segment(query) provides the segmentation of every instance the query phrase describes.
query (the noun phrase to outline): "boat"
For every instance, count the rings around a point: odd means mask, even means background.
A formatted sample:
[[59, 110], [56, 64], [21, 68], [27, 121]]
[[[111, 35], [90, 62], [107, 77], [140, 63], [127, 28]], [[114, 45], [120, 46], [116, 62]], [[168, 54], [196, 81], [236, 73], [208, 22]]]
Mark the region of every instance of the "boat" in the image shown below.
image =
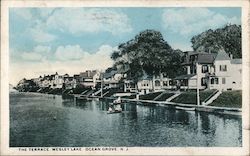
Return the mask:
[[189, 111], [195, 111], [195, 108], [193, 107], [184, 107], [176, 106], [175, 108], [177, 109]]
[[117, 113], [121, 113], [122, 111], [121, 105], [119, 104], [115, 104], [117, 105], [110, 105], [107, 113], [110, 114]]
[[107, 114], [122, 113], [122, 110], [111, 110], [113, 111], [108, 111]]

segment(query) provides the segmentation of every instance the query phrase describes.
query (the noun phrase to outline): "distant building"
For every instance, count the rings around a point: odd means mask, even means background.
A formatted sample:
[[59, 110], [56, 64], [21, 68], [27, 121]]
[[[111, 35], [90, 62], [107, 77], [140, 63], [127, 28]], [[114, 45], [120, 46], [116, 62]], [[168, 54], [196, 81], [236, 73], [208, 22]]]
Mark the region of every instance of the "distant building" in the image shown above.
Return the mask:
[[90, 71], [92, 70], [88, 70], [84, 72], [81, 72], [79, 75], [79, 77], [77, 81], [79, 80], [79, 83], [84, 86], [86, 87], [93, 88], [96, 86], [97, 82], [98, 79], [99, 81], [100, 77], [100, 72], [96, 70]]
[[56, 73], [50, 76], [50, 87], [53, 88], [62, 88], [64, 83], [64, 76], [63, 75], [59, 75], [56, 71]]
[[107, 88], [115, 88], [119, 87], [120, 81], [123, 77], [123, 75], [119, 73], [118, 72], [117, 70], [110, 68], [106, 70], [104, 74], [103, 72], [103, 78], [104, 86]]
[[[177, 84], [176, 85], [182, 89], [197, 89], [197, 87], [200, 89], [207, 89], [230, 90], [236, 90], [241, 89], [241, 75], [242, 66], [241, 59], [233, 59], [233, 56], [229, 57], [227, 53], [223, 50], [219, 50], [218, 54], [211, 53], [197, 52], [185, 52], [184, 59], [182, 64], [186, 70], [186, 74], [176, 77]], [[198, 86], [197, 83], [197, 75], [198, 77]]]
[[146, 73], [137, 83], [137, 85], [138, 91], [142, 93], [142, 94], [146, 94], [152, 91], [162, 90], [167, 89], [171, 89], [175, 87], [172, 79], [169, 78], [166, 73], [159, 73], [158, 75], [148, 76]]
[[63, 89], [71, 89], [76, 88], [76, 78], [75, 80], [73, 76], [68, 76], [70, 75], [66, 74], [63, 76], [63, 87], [62, 85]]

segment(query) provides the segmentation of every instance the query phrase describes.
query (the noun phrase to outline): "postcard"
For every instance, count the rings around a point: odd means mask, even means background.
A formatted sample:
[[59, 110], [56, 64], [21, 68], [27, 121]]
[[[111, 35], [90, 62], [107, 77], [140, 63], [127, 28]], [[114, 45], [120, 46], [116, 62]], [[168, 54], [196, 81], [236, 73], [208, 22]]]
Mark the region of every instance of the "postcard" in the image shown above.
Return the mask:
[[249, 1], [220, 1], [212, 2], [203, 0], [193, 1], [121, 1], [117, 0], [79, 1], [48, 0], [44, 1], [12, 0], [3, 0], [1, 4], [1, 155], [249, 155], [249, 12]]

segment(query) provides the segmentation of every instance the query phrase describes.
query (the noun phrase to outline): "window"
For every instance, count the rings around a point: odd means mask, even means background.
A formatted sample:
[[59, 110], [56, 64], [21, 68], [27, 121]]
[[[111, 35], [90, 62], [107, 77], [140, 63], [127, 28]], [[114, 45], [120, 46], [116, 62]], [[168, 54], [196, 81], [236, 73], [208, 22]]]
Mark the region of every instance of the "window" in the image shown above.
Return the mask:
[[196, 72], [196, 66], [190, 66], [190, 68], [191, 74], [195, 74]]
[[218, 84], [218, 78], [211, 78], [211, 79], [210, 83], [213, 84]]
[[201, 78], [201, 84], [202, 86], [206, 86], [206, 78], [202, 77], [204, 78]]
[[211, 78], [211, 82], [209, 83], [214, 84], [214, 78]]
[[225, 65], [220, 65], [220, 71], [227, 71], [227, 66]]
[[181, 81], [181, 86], [188, 86], [188, 80], [186, 79], [182, 80]]
[[163, 81], [163, 86], [168, 86], [168, 82], [167, 81]]
[[202, 73], [207, 73], [208, 71], [208, 65], [202, 65]]
[[226, 84], [226, 78], [222, 78], [222, 84]]
[[160, 86], [160, 81], [158, 80], [155, 81], [155, 86]]
[[218, 78], [214, 78], [215, 80], [215, 84], [219, 84]]

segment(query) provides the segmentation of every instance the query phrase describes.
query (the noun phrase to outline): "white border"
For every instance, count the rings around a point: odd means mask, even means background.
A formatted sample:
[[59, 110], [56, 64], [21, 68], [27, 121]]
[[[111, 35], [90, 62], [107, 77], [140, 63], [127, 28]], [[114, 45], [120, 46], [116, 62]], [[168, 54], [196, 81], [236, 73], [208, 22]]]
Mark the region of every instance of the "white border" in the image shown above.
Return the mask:
[[[249, 65], [249, 27], [249, 0], [222, 0], [218, 1], [198, 0], [172, 0], [168, 1], [160, 0], [128, 0], [124, 1], [118, 0], [97, 0], [93, 1], [89, 0], [83, 1], [77, 0], [73, 1], [65, 0], [66, 1], [58, 0], [35, 1], [19, 0], [3, 0], [1, 3], [1, 94], [0, 98], [1, 102], [1, 151], [0, 155], [70, 155], [119, 155], [249, 155], [249, 131], [250, 127], [249, 122], [249, 73], [250, 70]], [[151, 147], [153, 148], [141, 147], [130, 147], [128, 151], [120, 152], [103, 152], [105, 151], [90, 152], [86, 151], [82, 152], [21, 152], [16, 148], [9, 148], [9, 94], [8, 90], [9, 86], [9, 76], [8, 72], [9, 68], [9, 25], [8, 18], [9, 20], [8, 8], [12, 7], [242, 7], [242, 39], [243, 77], [243, 111], [242, 115], [243, 135], [243, 147], [238, 147], [234, 148], [230, 147], [225, 148], [211, 147], [195, 147], [175, 148], [171, 147], [161, 148]]]

